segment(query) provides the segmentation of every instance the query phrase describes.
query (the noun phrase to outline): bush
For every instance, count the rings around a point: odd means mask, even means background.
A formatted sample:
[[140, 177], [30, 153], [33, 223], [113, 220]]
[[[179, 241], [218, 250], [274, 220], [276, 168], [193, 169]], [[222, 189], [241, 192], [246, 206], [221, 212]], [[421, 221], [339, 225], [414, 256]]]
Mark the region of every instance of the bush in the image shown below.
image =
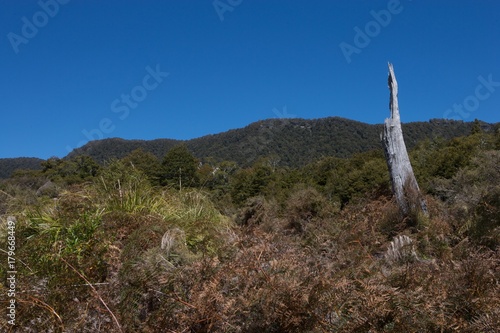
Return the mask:
[[[36, 189], [46, 182], [46, 176], [31, 174], [0, 183], [1, 213], [17, 216], [18, 323], [27, 331], [76, 332], [310, 332], [495, 332], [500, 324], [498, 271], [499, 263], [500, 154], [478, 139], [479, 132], [461, 142], [444, 143], [421, 157], [425, 160], [442, 148], [459, 146], [475, 148], [464, 165], [449, 164], [450, 178], [428, 173], [430, 195], [426, 196], [430, 217], [424, 218], [417, 214], [403, 216], [386, 189], [386, 168], [378, 153], [363, 154], [348, 160], [330, 159], [301, 170], [279, 170], [263, 162], [233, 175], [229, 192], [229, 172], [223, 176], [219, 194], [197, 190], [153, 187], [150, 179], [140, 169], [122, 161], [111, 162], [89, 181], [69, 187], [60, 182], [57, 197], [35, 196]], [[233, 213], [234, 207], [226, 202], [214, 204], [210, 199], [237, 195], [240, 188], [242, 196], [232, 196], [242, 207], [239, 215], [234, 214], [239, 226], [217, 208]], [[6, 248], [4, 223], [0, 228], [0, 248]], [[4, 321], [0, 321], [0, 330], [13, 330]], [[6, 264], [0, 266], [0, 276], [6, 277]], [[347, 199], [340, 210], [340, 197]], [[4, 296], [0, 301], [3, 307], [7, 301]]]
[[315, 188], [305, 186], [307, 187], [298, 187], [287, 200], [285, 210], [285, 217], [288, 222], [288, 227], [298, 232], [303, 232], [305, 228], [317, 218], [321, 217], [326, 213], [327, 205], [326, 199]]
[[497, 186], [483, 197], [476, 209], [476, 216], [470, 232], [472, 237], [480, 243], [488, 246], [493, 249], [497, 248], [500, 244], [500, 186]]
[[266, 201], [264, 197], [261, 196], [249, 198], [246, 202], [245, 206], [241, 208], [235, 219], [237, 224], [241, 225], [248, 226], [258, 225], [271, 218], [270, 214], [271, 212], [270, 204]]

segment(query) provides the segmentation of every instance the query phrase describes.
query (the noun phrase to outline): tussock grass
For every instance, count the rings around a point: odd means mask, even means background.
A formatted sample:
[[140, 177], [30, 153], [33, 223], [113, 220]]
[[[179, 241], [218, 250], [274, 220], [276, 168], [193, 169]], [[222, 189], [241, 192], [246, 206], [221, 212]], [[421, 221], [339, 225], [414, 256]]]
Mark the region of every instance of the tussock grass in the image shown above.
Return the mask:
[[[425, 197], [430, 215], [401, 215], [393, 199], [383, 191], [376, 191], [344, 204], [341, 210], [335, 197], [313, 185], [297, 185], [277, 198], [263, 194], [250, 198], [232, 218], [223, 215], [211, 199], [211, 193], [196, 189], [178, 189], [154, 187], [140, 171], [119, 161], [112, 162], [89, 182], [62, 188], [56, 198], [34, 195], [35, 189], [4, 184], [0, 193], [2, 215], [17, 215], [18, 311], [19, 325], [27, 330], [62, 332], [315, 332], [495, 332], [500, 325], [498, 308], [500, 271], [499, 227], [498, 152], [486, 151], [472, 156], [470, 163], [443, 179], [434, 178]], [[1, 237], [0, 252], [4, 254], [6, 237]], [[6, 331], [11, 328], [0, 320], [0, 330]], [[6, 274], [5, 264], [0, 264], [0, 277]], [[4, 292], [0, 304], [7, 305]]]

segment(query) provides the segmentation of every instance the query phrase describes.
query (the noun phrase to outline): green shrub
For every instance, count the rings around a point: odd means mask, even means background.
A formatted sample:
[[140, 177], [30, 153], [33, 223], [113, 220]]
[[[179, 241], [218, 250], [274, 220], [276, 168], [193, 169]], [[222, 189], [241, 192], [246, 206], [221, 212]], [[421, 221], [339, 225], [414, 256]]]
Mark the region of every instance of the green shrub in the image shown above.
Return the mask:
[[284, 215], [288, 222], [288, 227], [293, 229], [298, 232], [303, 232], [306, 227], [316, 219], [324, 216], [327, 210], [327, 202], [323, 195], [318, 192], [317, 190], [312, 187], [304, 187], [298, 186], [294, 192], [293, 190], [286, 203]]
[[476, 209], [476, 216], [470, 232], [471, 236], [482, 244], [486, 245], [493, 249], [497, 248], [500, 244], [500, 186], [497, 186], [482, 198]]

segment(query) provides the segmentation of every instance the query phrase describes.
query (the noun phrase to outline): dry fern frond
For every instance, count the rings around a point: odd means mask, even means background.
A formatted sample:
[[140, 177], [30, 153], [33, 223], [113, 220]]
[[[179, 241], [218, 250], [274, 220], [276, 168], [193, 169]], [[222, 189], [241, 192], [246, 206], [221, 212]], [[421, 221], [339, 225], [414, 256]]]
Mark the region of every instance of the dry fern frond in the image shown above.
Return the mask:
[[415, 250], [415, 247], [411, 238], [405, 235], [395, 236], [391, 242], [386, 252], [384, 257], [388, 262], [392, 263], [411, 260], [419, 260]]

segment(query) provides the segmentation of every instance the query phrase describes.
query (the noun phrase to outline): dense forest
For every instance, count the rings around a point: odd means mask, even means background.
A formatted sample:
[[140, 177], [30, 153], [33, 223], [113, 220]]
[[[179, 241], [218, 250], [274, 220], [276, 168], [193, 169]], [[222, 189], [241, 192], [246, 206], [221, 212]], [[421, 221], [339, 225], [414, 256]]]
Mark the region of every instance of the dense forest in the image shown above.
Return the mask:
[[19, 169], [32, 170], [38, 170], [42, 169], [41, 164], [43, 160], [39, 158], [20, 157], [18, 158], [4, 158], [0, 159], [0, 179], [9, 178], [13, 172]]
[[[380, 148], [379, 136], [382, 130], [382, 125], [372, 125], [336, 117], [310, 120], [300, 119], [270, 119], [253, 123], [243, 128], [184, 141], [168, 139], [144, 140], [127, 140], [115, 138], [93, 141], [71, 152], [66, 159], [81, 155], [89, 156], [101, 164], [113, 158], [122, 158], [137, 149], [152, 153], [158, 158], [163, 158], [168, 151], [175, 146], [184, 143], [199, 161], [217, 162], [232, 161], [243, 167], [251, 166], [260, 157], [273, 157], [279, 160], [279, 166], [300, 167], [326, 156], [344, 157]], [[469, 134], [474, 123], [458, 121], [434, 119], [428, 122], [416, 122], [404, 124], [407, 145], [412, 149], [419, 140], [439, 138], [448, 139]], [[10, 159], [0, 159], [0, 178], [7, 178], [17, 169], [40, 169], [40, 159], [12, 158]], [[493, 125], [481, 122], [481, 127], [486, 131], [492, 130]]]
[[[413, 168], [428, 205], [429, 217], [414, 211], [402, 215], [393, 199], [387, 166], [379, 139], [380, 127], [336, 118], [321, 120], [273, 120], [255, 123], [245, 128], [189, 141], [122, 141], [112, 139], [89, 143], [66, 158], [52, 158], [42, 162], [39, 170], [19, 170], [0, 182], [0, 247], [3, 259], [0, 268], [1, 281], [7, 281], [7, 216], [15, 217], [17, 286], [15, 321], [20, 332], [337, 332], [497, 332], [500, 325], [500, 126], [437, 120], [403, 126]], [[0, 330], [17, 331], [1, 317]], [[0, 303], [7, 309], [7, 293], [2, 289]]]
[[[326, 156], [343, 157], [348, 157], [354, 154], [380, 148], [379, 137], [382, 130], [382, 125], [373, 125], [337, 117], [310, 120], [302, 119], [271, 119], [255, 122], [243, 128], [185, 141], [162, 139], [149, 141], [113, 139], [94, 141], [72, 152], [69, 157], [77, 155], [86, 155], [90, 156], [100, 163], [112, 158], [122, 158], [132, 151], [139, 148], [152, 153], [160, 159], [174, 146], [183, 143], [187, 146], [194, 156], [201, 160], [209, 158], [218, 162], [227, 161], [233, 161], [244, 167], [251, 166], [258, 158], [273, 156], [279, 159], [282, 166], [299, 167]], [[450, 139], [454, 137], [465, 135], [471, 131], [473, 123], [469, 122], [436, 119], [429, 122], [416, 122], [404, 124], [407, 145], [411, 148], [418, 142], [427, 138], [438, 138]], [[481, 123], [485, 130], [490, 130], [493, 125]]]

